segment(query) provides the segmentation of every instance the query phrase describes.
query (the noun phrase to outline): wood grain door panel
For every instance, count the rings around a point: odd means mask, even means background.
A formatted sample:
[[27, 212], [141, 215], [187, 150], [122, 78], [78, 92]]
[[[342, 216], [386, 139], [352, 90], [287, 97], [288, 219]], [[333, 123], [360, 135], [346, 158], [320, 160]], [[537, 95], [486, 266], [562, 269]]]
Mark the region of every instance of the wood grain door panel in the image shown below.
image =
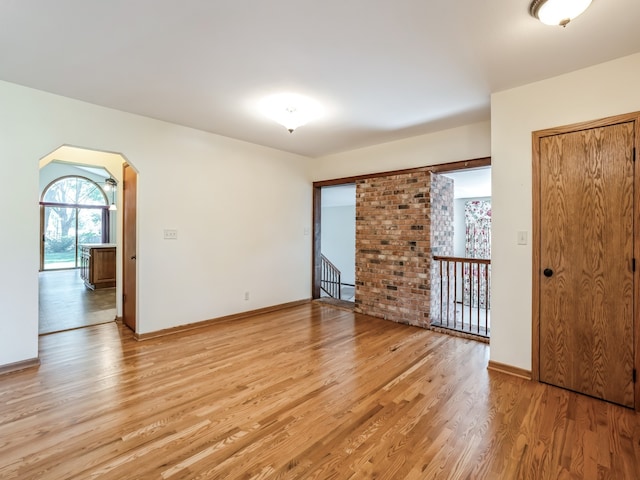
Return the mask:
[[604, 127], [588, 129], [540, 138], [540, 271], [548, 271], [540, 279], [540, 330], [540, 377], [541, 381], [630, 407], [634, 407], [634, 335], [633, 314], [634, 276], [632, 268], [634, 231], [634, 165], [633, 161], [634, 127], [633, 121]]

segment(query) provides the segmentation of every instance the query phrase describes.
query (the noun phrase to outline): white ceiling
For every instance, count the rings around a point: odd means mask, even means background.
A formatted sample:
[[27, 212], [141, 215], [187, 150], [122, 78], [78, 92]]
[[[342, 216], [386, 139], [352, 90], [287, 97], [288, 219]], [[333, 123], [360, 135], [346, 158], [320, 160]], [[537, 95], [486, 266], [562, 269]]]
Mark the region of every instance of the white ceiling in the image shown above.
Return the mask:
[[[640, 51], [640, 0], [594, 0], [590, 9], [565, 28], [545, 26], [528, 15], [529, 0], [269, 0], [3, 0], [0, 4], [0, 79], [15, 83], [292, 152], [314, 157], [488, 119], [490, 93], [525, 84]], [[254, 106], [264, 95], [289, 90], [316, 98], [327, 107], [327, 116], [292, 133], [257, 113]]]

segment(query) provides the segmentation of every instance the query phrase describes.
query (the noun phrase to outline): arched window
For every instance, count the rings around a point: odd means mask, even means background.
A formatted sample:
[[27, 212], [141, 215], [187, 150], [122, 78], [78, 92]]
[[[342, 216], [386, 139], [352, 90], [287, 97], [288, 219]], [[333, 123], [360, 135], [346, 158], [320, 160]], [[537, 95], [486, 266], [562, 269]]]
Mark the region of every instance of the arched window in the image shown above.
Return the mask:
[[79, 176], [65, 176], [55, 180], [44, 189], [40, 203], [41, 207], [42, 244], [41, 251], [41, 269], [77, 268], [80, 264], [80, 252], [79, 245], [94, 243], [109, 243], [109, 220], [108, 199], [102, 188], [95, 182], [87, 178]]
[[42, 195], [42, 203], [53, 203], [67, 205], [90, 206], [94, 206], [98, 205], [103, 206], [108, 204], [108, 200], [106, 194], [98, 184], [88, 178], [77, 176], [65, 176], [54, 181], [45, 188]]

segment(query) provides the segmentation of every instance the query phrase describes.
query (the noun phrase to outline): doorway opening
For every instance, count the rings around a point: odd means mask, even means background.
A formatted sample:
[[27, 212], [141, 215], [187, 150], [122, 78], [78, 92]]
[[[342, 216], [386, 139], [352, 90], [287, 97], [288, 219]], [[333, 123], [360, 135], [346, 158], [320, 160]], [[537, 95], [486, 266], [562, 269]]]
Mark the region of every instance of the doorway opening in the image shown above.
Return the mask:
[[491, 232], [491, 166], [432, 173], [431, 245], [433, 258], [431, 274], [431, 326], [476, 336], [488, 340], [490, 336]]
[[121, 256], [118, 247], [121, 243], [122, 233], [122, 222], [119, 213], [124, 158], [120, 154], [63, 146], [40, 159], [40, 261], [39, 284], [39, 335], [115, 321], [122, 310], [121, 294], [122, 272], [118, 260]]
[[321, 256], [322, 272], [320, 285], [321, 289], [321, 298], [329, 298], [340, 301], [353, 303], [355, 299], [355, 199], [356, 185], [348, 184], [322, 187], [321, 198], [322, 211], [321, 216]]
[[[431, 329], [434, 313], [432, 288], [436, 283], [432, 276], [432, 257], [446, 252], [431, 248], [432, 242], [437, 246], [440, 239], [431, 237], [431, 232], [440, 226], [433, 223], [432, 210], [440, 208], [442, 193], [437, 185], [431, 185], [431, 178], [442, 178], [451, 183], [451, 205], [449, 209], [453, 215], [453, 180], [437, 174], [453, 172], [477, 170], [491, 165], [491, 159], [487, 157], [445, 164], [313, 182], [313, 258], [312, 299], [323, 300], [323, 224], [322, 217], [324, 196], [338, 188], [354, 188], [356, 205], [354, 210], [356, 242], [361, 242], [354, 248], [355, 266], [355, 299], [353, 308], [356, 312]], [[452, 247], [446, 254], [453, 257], [453, 219], [449, 227]], [[480, 283], [489, 295], [490, 280]], [[476, 263], [487, 263], [487, 259], [475, 259]], [[473, 333], [474, 338], [487, 338]], [[468, 193], [459, 197], [472, 198]], [[490, 169], [484, 174], [490, 179]], [[328, 283], [343, 283], [337, 280]]]

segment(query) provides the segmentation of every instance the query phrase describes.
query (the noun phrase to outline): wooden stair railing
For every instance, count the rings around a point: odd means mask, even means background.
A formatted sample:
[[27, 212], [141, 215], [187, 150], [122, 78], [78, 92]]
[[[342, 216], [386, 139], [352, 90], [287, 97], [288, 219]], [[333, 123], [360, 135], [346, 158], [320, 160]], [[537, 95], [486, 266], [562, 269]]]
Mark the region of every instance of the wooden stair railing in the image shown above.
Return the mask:
[[341, 299], [341, 271], [334, 265], [323, 255], [321, 255], [321, 289], [325, 292], [332, 298]]

